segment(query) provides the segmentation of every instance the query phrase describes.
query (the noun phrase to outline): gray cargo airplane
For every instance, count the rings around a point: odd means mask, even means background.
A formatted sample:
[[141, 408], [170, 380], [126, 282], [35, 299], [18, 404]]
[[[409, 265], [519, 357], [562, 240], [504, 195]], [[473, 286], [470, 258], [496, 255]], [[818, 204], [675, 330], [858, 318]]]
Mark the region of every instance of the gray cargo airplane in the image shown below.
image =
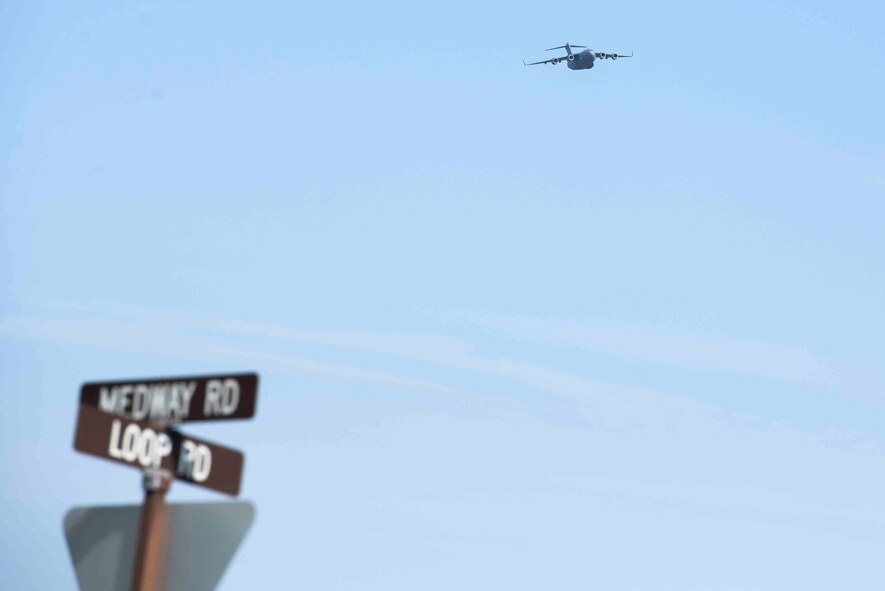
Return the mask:
[[[547, 49], [546, 51], [558, 49], [565, 49], [568, 55], [561, 57], [557, 57], [547, 60], [526, 64], [523, 59], [524, 65], [529, 65], [550, 64], [555, 65], [563, 61], [567, 61], [568, 69], [577, 70], [591, 69], [594, 65], [595, 59], [613, 59], [633, 57], [633, 52], [629, 55], [624, 55], [613, 53], [596, 52], [583, 46], [566, 43], [565, 45]], [[584, 50], [577, 53], [572, 52], [572, 48], [583, 48]]]

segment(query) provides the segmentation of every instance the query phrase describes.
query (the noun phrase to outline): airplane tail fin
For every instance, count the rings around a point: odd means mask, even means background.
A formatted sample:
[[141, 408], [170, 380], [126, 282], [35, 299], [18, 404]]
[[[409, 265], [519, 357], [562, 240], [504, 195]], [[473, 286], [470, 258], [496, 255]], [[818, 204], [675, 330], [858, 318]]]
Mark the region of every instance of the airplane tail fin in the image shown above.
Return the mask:
[[572, 48], [586, 48], [586, 46], [574, 45], [567, 43], [565, 45], [551, 48], [550, 48], [545, 51], [549, 51], [557, 49], [565, 49], [568, 55], [572, 55]]

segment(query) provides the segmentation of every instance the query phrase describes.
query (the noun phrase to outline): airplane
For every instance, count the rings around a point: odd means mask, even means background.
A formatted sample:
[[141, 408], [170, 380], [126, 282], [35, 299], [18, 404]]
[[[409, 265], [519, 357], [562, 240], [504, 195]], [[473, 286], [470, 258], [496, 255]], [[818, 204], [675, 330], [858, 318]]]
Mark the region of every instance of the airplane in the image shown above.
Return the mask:
[[[555, 65], [563, 61], [567, 61], [568, 68], [574, 70], [583, 70], [593, 68], [595, 59], [613, 59], [633, 57], [633, 52], [629, 55], [623, 55], [615, 53], [596, 52], [581, 45], [573, 45], [566, 43], [565, 45], [552, 48], [545, 50], [565, 49], [568, 55], [561, 57], [557, 57], [547, 60], [527, 64], [523, 59], [523, 64], [527, 66], [531, 65], [548, 64]], [[577, 53], [572, 52], [572, 48], [583, 48], [584, 50]]]

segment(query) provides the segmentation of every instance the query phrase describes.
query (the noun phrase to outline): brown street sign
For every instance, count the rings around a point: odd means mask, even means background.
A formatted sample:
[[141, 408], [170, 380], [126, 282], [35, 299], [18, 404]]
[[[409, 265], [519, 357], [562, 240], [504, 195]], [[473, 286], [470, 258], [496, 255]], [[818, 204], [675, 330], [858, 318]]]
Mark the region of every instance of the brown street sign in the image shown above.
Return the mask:
[[80, 403], [131, 420], [167, 421], [174, 422], [251, 418], [255, 413], [258, 383], [258, 375], [253, 373], [200, 376], [94, 382], [85, 383], [81, 389]]
[[171, 428], [144, 421], [139, 422], [107, 414], [97, 409], [81, 405], [75, 434], [74, 447], [79, 451], [140, 469], [162, 468], [170, 471], [175, 478], [235, 496], [239, 493], [244, 461], [242, 452], [210, 442], [185, 435]]

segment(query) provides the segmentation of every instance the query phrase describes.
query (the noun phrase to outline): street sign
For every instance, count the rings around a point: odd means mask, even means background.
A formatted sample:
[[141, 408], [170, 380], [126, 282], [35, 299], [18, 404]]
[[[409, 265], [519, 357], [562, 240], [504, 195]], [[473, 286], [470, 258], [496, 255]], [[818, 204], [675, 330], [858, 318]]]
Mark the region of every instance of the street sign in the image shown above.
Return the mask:
[[75, 434], [74, 447], [79, 451], [140, 469], [159, 468], [169, 470], [175, 478], [235, 496], [239, 493], [243, 468], [244, 458], [241, 452], [213, 443], [185, 435], [163, 424], [132, 420], [104, 413], [97, 409], [81, 405]]
[[82, 386], [80, 399], [81, 403], [127, 419], [176, 422], [251, 418], [255, 413], [258, 382], [258, 374], [246, 373], [116, 381], [89, 382]]
[[[238, 501], [217, 503], [175, 503], [166, 505], [168, 526], [164, 541], [164, 588], [169, 590], [208, 591], [215, 589], [254, 520], [255, 510], [251, 503]], [[64, 519], [64, 528], [80, 591], [116, 591], [129, 588], [132, 576], [141, 505], [78, 507], [69, 510]]]

